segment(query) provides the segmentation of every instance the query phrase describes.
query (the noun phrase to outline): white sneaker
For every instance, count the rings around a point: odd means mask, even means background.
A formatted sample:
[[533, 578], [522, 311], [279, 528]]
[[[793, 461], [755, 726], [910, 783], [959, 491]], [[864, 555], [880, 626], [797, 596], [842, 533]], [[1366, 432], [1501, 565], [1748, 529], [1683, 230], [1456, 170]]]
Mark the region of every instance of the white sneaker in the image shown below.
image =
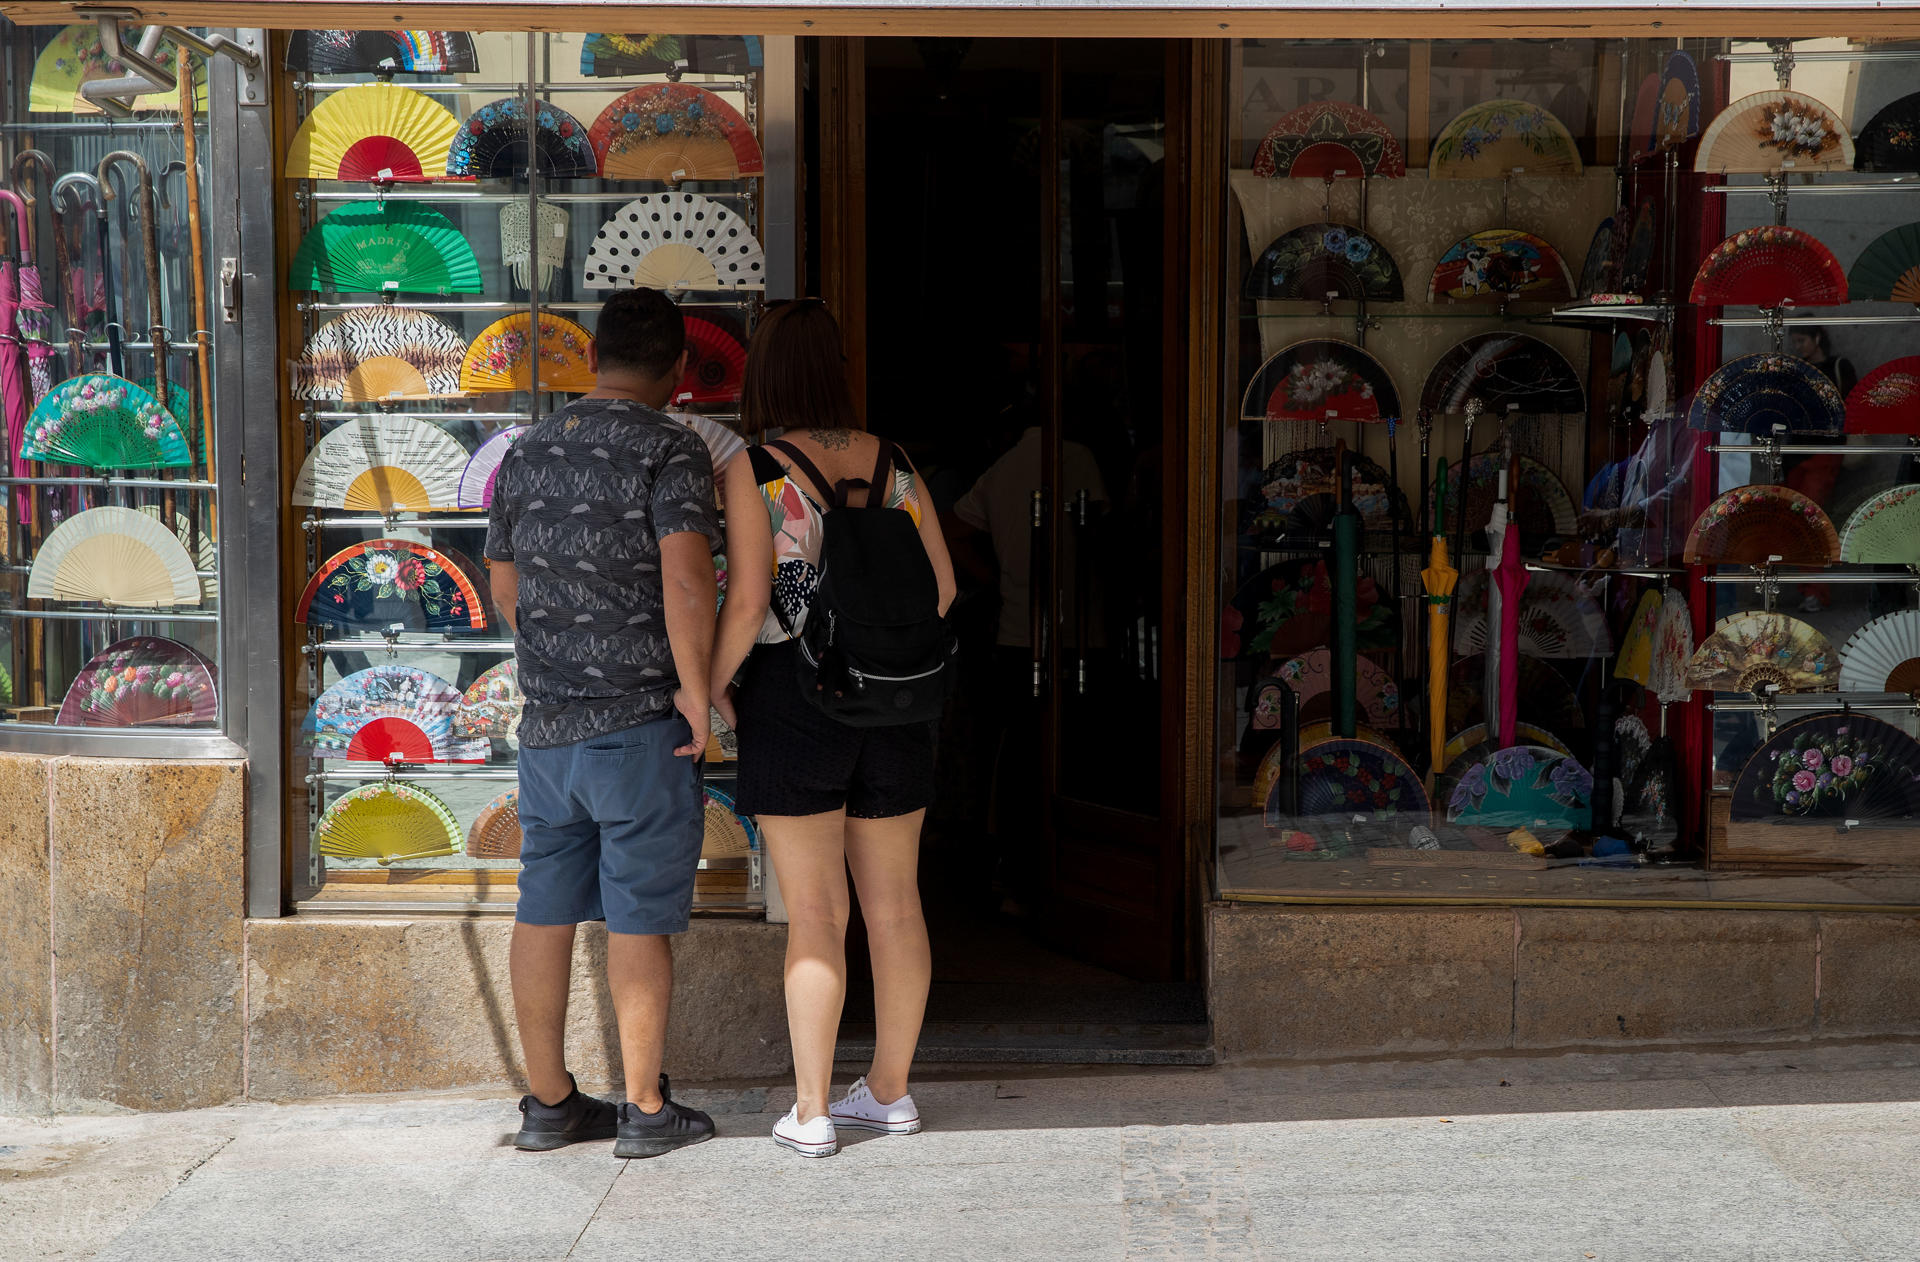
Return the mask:
[[773, 1128], [772, 1136], [776, 1144], [807, 1157], [827, 1157], [836, 1154], [839, 1149], [833, 1117], [822, 1115], [803, 1123], [798, 1121], [797, 1104]]
[[864, 1076], [855, 1082], [842, 1100], [830, 1106], [829, 1115], [837, 1125], [895, 1135], [913, 1134], [921, 1131], [921, 1123], [911, 1094], [906, 1094], [890, 1104], [882, 1104], [874, 1097]]

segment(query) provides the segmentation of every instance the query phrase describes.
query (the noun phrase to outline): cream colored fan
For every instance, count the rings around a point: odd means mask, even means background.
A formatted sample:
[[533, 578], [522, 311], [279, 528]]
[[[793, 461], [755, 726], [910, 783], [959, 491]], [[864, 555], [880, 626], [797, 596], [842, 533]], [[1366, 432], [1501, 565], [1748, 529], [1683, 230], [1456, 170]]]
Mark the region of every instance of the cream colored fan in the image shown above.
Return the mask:
[[301, 468], [292, 493], [292, 504], [383, 513], [457, 508], [459, 479], [470, 455], [460, 443], [438, 427], [416, 418], [374, 415], [349, 421], [329, 433], [316, 445]]
[[[515, 285], [522, 289], [532, 289], [534, 276], [527, 207], [522, 203], [512, 202], [502, 207], [499, 224], [502, 261], [509, 266]], [[569, 214], [560, 206], [540, 203], [537, 214], [539, 244], [538, 287], [544, 291], [565, 255], [568, 240]]]
[[[192, 522], [186, 514], [176, 511], [174, 515], [174, 533], [184, 547], [189, 549], [202, 576], [200, 580], [204, 600], [211, 600], [217, 597], [218, 581], [213, 575], [217, 566], [217, 547], [211, 531], [199, 531], [197, 546]], [[157, 521], [163, 521], [160, 507], [156, 505], [141, 505], [137, 510]]]
[[112, 506], [88, 509], [64, 521], [47, 536], [29, 572], [27, 595], [30, 599], [97, 602], [111, 607], [159, 607], [200, 605], [203, 594], [192, 558], [173, 532], [157, 520], [131, 508]]
[[742, 216], [723, 204], [695, 193], [672, 192], [644, 195], [623, 206], [602, 226], [585, 260], [583, 283], [588, 288], [650, 287], [665, 290], [704, 290], [765, 287], [765, 253]]

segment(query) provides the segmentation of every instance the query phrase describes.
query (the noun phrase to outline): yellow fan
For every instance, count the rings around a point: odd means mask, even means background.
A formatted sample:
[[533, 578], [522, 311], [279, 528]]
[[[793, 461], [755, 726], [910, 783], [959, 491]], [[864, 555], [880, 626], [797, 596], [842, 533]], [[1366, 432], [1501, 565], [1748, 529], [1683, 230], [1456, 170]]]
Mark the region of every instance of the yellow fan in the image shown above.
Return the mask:
[[423, 94], [391, 83], [369, 83], [337, 91], [327, 96], [302, 123], [289, 150], [285, 171], [287, 178], [420, 182], [444, 175], [451, 145], [460, 127], [452, 112]]
[[373, 415], [349, 421], [330, 432], [314, 447], [301, 468], [292, 493], [292, 504], [382, 513], [457, 509], [458, 483], [469, 454], [459, 442], [429, 422], [410, 417]]
[[191, 606], [201, 604], [202, 591], [192, 557], [171, 530], [156, 519], [131, 508], [111, 506], [88, 509], [62, 522], [47, 537], [34, 560], [28, 578], [27, 598], [98, 602], [107, 606], [146, 607]]
[[459, 854], [462, 842], [459, 826], [449, 807], [435, 795], [416, 785], [399, 781], [369, 784], [348, 792], [326, 809], [316, 830], [315, 843], [321, 854], [335, 857], [376, 859], [382, 867], [403, 860]]
[[523, 836], [518, 814], [516, 789], [498, 795], [482, 809], [467, 835], [466, 854], [478, 858], [517, 859], [521, 851]]
[[[533, 361], [530, 351], [531, 316], [519, 312], [489, 325], [468, 347], [460, 374], [460, 388], [468, 393], [533, 390]], [[595, 376], [587, 363], [587, 352], [594, 338], [584, 327], [565, 318], [543, 313], [540, 318], [539, 387], [540, 391], [583, 392], [594, 388]]]

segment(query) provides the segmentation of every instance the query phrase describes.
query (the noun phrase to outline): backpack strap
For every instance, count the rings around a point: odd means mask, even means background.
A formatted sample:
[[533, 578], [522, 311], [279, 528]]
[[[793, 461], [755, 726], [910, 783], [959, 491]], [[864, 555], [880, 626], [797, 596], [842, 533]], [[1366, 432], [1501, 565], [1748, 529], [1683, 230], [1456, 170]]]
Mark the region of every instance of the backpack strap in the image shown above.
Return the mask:
[[786, 455], [800, 472], [813, 482], [817, 493], [829, 504], [836, 508], [844, 506], [845, 496], [844, 488], [837, 488], [827, 480], [815, 462], [795, 445], [783, 439], [776, 439], [764, 444], [767, 448], [776, 449]]
[[892, 486], [891, 478], [894, 455], [894, 444], [881, 439], [875, 468], [868, 485], [867, 507], [884, 508]]

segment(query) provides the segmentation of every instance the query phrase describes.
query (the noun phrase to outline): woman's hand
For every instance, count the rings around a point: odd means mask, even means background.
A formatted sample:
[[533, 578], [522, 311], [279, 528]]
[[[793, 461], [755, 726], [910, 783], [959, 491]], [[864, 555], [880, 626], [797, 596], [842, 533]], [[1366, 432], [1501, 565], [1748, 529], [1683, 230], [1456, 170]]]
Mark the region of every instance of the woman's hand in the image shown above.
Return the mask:
[[712, 704], [729, 729], [738, 730], [737, 715], [735, 707], [734, 687], [731, 681], [721, 681], [711, 689]]

